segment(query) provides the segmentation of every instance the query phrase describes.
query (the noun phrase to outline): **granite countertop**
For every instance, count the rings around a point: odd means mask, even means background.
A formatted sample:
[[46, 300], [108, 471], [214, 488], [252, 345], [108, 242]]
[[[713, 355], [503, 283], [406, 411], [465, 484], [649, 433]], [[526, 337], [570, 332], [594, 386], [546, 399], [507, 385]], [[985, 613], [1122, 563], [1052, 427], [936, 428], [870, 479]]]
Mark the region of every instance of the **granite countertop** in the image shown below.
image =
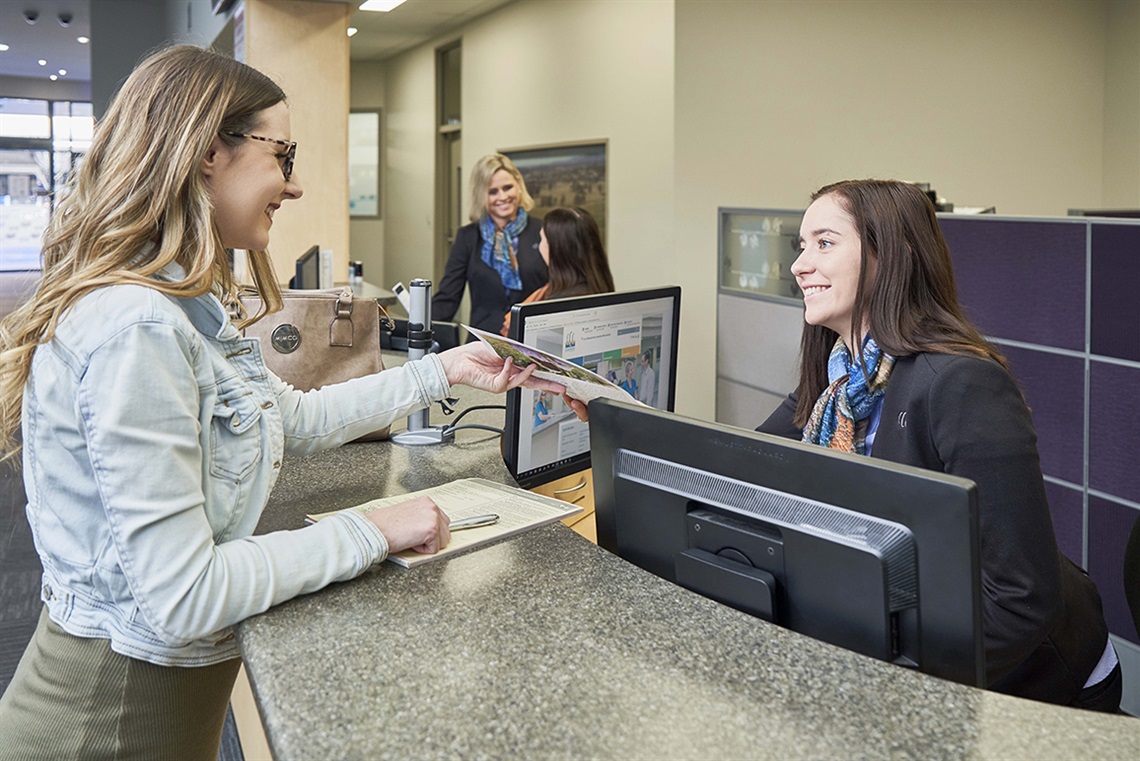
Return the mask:
[[[283, 604], [238, 626], [238, 637], [275, 759], [478, 758], [620, 758], [624, 759], [787, 758], [1136, 758], [1140, 752], [1140, 721], [1036, 703], [969, 688], [873, 660], [779, 628], [676, 587], [600, 549], [559, 523], [471, 552], [409, 570], [382, 563], [355, 580]], [[258, 532], [300, 526], [305, 512], [349, 506], [376, 496], [406, 492], [468, 475], [511, 484], [500, 455], [497, 435], [469, 429], [444, 446], [410, 447], [386, 443], [356, 444], [287, 462]], [[462, 421], [502, 425], [501, 410], [473, 412]], [[460, 408], [503, 400], [463, 389]]]

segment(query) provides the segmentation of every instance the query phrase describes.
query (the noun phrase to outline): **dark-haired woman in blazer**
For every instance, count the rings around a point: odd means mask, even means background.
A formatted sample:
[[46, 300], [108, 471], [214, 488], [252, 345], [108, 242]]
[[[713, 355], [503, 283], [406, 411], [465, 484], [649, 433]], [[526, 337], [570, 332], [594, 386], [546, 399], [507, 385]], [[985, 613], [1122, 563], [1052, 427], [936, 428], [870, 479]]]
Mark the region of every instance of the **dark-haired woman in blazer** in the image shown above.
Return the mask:
[[987, 687], [997, 691], [1052, 703], [1117, 712], [1121, 695], [1121, 671], [1104, 622], [1099, 595], [1088, 576], [1059, 552], [1054, 538], [1030, 413], [1002, 355], [967, 321], [957, 300], [949, 250], [927, 196], [912, 184], [892, 181], [842, 181], [817, 191], [800, 227], [801, 254], [791, 268], [805, 299], [799, 387], [757, 430], [967, 478], [978, 486]]

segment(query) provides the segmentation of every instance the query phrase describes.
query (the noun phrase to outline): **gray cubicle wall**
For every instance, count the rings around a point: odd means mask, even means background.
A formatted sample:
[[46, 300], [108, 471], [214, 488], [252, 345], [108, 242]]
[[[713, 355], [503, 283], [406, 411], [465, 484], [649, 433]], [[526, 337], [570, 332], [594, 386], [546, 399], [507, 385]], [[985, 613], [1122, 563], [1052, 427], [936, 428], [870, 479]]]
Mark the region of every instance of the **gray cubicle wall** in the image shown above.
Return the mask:
[[718, 222], [718, 260], [717, 361], [716, 420], [747, 428], [755, 428], [775, 409], [794, 384], [802, 316], [802, 300], [789, 270], [798, 246], [798, 230], [803, 211], [797, 210], [720, 208]]
[[[1124, 547], [1132, 525], [1140, 516], [1140, 358], [1140, 221], [1099, 218], [1021, 218], [940, 214], [939, 219], [953, 255], [960, 298], [970, 316], [1007, 357], [1031, 408], [1058, 543], [1066, 555], [1088, 570], [1102, 594], [1106, 617], [1125, 670], [1126, 707], [1135, 714], [1140, 708], [1140, 636], [1134, 627], [1124, 594], [1122, 568]], [[794, 383], [802, 306], [795, 300], [724, 287], [723, 275], [718, 296], [717, 374], [717, 420], [750, 429], [759, 424]]]

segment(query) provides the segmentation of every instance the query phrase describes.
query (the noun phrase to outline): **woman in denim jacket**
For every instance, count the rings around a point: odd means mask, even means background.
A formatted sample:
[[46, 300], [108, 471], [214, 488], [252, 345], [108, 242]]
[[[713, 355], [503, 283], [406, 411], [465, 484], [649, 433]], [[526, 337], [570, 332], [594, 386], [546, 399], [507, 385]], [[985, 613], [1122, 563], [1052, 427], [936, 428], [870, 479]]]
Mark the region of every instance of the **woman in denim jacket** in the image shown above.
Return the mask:
[[272, 312], [281, 300], [266, 249], [274, 214], [284, 201], [301, 197], [285, 95], [272, 81], [248, 66], [199, 48], [179, 45], [151, 56], [129, 77], [96, 130], [90, 151], [58, 204], [44, 242], [43, 278], [36, 297], [0, 325], [0, 457], [19, 452], [15, 428], [22, 426], [27, 513], [43, 568], [44, 614], [0, 706], [0, 758], [216, 758], [225, 709], [240, 660], [230, 626], [291, 598], [355, 576], [390, 553], [409, 548], [431, 554], [448, 543], [448, 518], [426, 497], [367, 515], [344, 513], [307, 528], [252, 537], [285, 453], [303, 454], [342, 444], [448, 396], [451, 385], [465, 384], [497, 392], [525, 383], [561, 393], [561, 387], [536, 381], [476, 343], [319, 391], [299, 393], [266, 370], [257, 339], [242, 338], [223, 305], [234, 293], [225, 249], [249, 249], [255, 282]]

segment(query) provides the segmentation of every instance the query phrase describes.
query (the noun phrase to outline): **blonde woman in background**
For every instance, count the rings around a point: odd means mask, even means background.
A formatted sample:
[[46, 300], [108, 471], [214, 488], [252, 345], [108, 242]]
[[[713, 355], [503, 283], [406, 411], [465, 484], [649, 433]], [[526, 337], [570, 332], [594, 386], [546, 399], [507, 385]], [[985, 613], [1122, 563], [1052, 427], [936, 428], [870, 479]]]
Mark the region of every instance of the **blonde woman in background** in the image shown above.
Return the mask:
[[229, 58], [196, 47], [176, 46], [150, 56], [129, 76], [96, 130], [90, 151], [57, 206], [44, 242], [43, 278], [35, 297], [0, 324], [0, 458], [14, 457], [22, 447], [28, 518], [43, 567], [43, 610], [36, 630], [0, 703], [0, 759], [146, 758], [216, 760], [225, 711], [240, 660], [231, 625], [291, 598], [355, 576], [401, 548], [433, 553], [449, 542], [448, 518], [429, 500], [419, 499], [365, 515], [348, 512], [299, 530], [252, 536], [286, 453], [303, 454], [339, 445], [446, 397], [452, 385], [462, 383], [497, 392], [525, 383], [561, 393], [562, 387], [535, 381], [475, 343], [371, 376], [301, 394], [266, 370], [257, 339], [245, 339], [226, 314], [234, 289], [226, 261], [226, 248], [251, 250], [252, 273], [269, 312], [280, 307], [280, 294], [266, 250], [275, 212], [304, 192], [293, 167], [296, 152], [284, 92], [266, 76]]
[[508, 157], [500, 154], [491, 154], [480, 159], [472, 170], [469, 205], [471, 222], [458, 230], [448, 258], [444, 275], [432, 299], [432, 320], [451, 320], [458, 309], [466, 286], [470, 290], [471, 310], [469, 325], [491, 333], [498, 333], [510, 308], [547, 283], [548, 271], [539, 249], [542, 220], [528, 215], [534, 205], [521, 174]]

